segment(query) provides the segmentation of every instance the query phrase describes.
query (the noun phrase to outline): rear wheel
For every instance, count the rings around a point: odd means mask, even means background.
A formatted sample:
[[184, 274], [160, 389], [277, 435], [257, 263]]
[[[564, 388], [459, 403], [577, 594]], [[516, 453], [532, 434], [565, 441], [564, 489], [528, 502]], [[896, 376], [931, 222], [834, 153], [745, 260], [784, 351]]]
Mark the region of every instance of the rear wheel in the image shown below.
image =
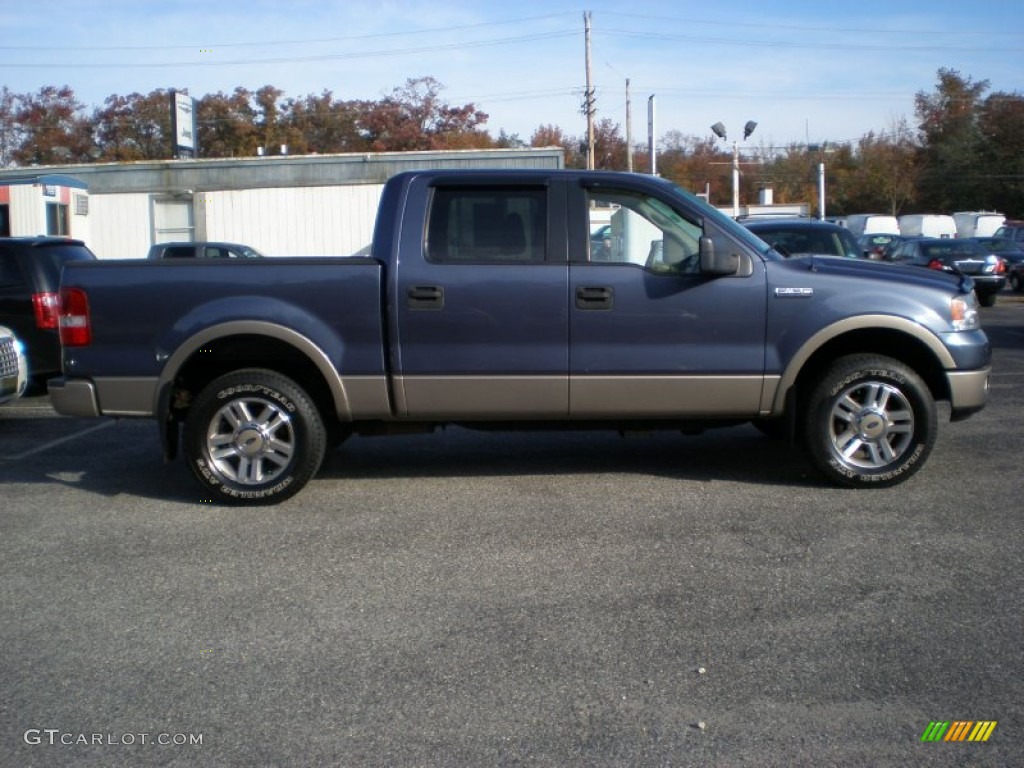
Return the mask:
[[869, 355], [853, 355], [836, 360], [827, 370], [805, 401], [802, 426], [804, 447], [813, 464], [831, 481], [848, 486], [891, 486], [902, 482], [918, 470], [932, 450], [937, 432], [937, 417], [935, 403], [926, 385], [915, 372], [900, 362], [886, 357]]
[[268, 370], [246, 369], [227, 374], [213, 381], [199, 393], [185, 421], [183, 446], [190, 468], [213, 500], [237, 504], [267, 504], [284, 500], [295, 494], [315, 475], [324, 457], [327, 434], [318, 410], [303, 389], [289, 378]]
[[1015, 271], [1009, 275], [1009, 285], [1014, 292], [1021, 292], [1024, 288], [1024, 281], [1022, 281], [1020, 275]]

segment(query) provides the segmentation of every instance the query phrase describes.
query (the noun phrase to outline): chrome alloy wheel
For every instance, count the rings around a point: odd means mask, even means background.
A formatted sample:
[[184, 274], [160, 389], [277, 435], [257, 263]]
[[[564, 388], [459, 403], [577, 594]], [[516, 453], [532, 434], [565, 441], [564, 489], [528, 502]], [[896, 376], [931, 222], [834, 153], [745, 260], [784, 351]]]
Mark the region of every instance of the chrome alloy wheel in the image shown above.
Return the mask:
[[867, 380], [855, 384], [844, 390], [835, 398], [830, 417], [831, 450], [838, 461], [847, 467], [859, 469], [879, 469], [891, 464], [904, 455], [913, 443], [914, 431], [914, 411], [908, 399], [897, 387], [884, 382]]
[[295, 450], [296, 435], [291, 417], [286, 410], [266, 400], [257, 398], [239, 398], [231, 401], [217, 411], [210, 421], [206, 441], [206, 448], [211, 462], [225, 477], [241, 485], [255, 485], [271, 482], [286, 469]]

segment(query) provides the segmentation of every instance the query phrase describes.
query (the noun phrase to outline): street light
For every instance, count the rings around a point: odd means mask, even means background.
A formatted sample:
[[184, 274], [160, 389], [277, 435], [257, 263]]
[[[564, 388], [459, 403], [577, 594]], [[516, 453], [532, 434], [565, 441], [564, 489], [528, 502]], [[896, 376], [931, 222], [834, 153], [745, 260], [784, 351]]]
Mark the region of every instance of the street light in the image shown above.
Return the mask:
[[[733, 145], [732, 175], [733, 218], [739, 217], [739, 154], [738, 143], [734, 140]], [[722, 122], [717, 122], [710, 127], [714, 134], [723, 140], [727, 140], [727, 134], [725, 126]], [[758, 124], [753, 120], [748, 120], [744, 126], [744, 133], [743, 137], [745, 141], [754, 131]]]

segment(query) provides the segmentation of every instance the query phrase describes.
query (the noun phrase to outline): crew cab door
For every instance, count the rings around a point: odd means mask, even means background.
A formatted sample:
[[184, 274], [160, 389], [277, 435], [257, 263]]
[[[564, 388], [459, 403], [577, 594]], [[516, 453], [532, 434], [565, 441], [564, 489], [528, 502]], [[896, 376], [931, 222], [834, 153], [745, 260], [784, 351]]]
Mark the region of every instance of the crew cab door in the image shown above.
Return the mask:
[[395, 399], [399, 415], [417, 419], [518, 419], [565, 417], [568, 413], [568, 331], [565, 184], [542, 176], [472, 179], [456, 176], [414, 180], [408, 195], [397, 267], [392, 278], [392, 308], [397, 338], [392, 340]]
[[[673, 197], [619, 186], [583, 183], [569, 192], [573, 226], [570, 230], [570, 414], [577, 418], [754, 416], [759, 412], [765, 367], [765, 277], [763, 263], [695, 205], [689, 209]], [[700, 238], [708, 238], [716, 250], [740, 255], [737, 275], [719, 276], [701, 273]], [[593, 231], [607, 236], [591, 240]]]

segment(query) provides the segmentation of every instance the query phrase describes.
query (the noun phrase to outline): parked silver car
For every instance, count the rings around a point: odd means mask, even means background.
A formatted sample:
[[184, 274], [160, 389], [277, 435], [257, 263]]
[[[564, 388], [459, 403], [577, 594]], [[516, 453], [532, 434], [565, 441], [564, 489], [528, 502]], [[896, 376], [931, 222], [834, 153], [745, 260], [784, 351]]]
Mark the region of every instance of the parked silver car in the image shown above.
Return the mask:
[[0, 326], [0, 405], [19, 397], [25, 392], [28, 384], [28, 370], [23, 344], [7, 326]]

